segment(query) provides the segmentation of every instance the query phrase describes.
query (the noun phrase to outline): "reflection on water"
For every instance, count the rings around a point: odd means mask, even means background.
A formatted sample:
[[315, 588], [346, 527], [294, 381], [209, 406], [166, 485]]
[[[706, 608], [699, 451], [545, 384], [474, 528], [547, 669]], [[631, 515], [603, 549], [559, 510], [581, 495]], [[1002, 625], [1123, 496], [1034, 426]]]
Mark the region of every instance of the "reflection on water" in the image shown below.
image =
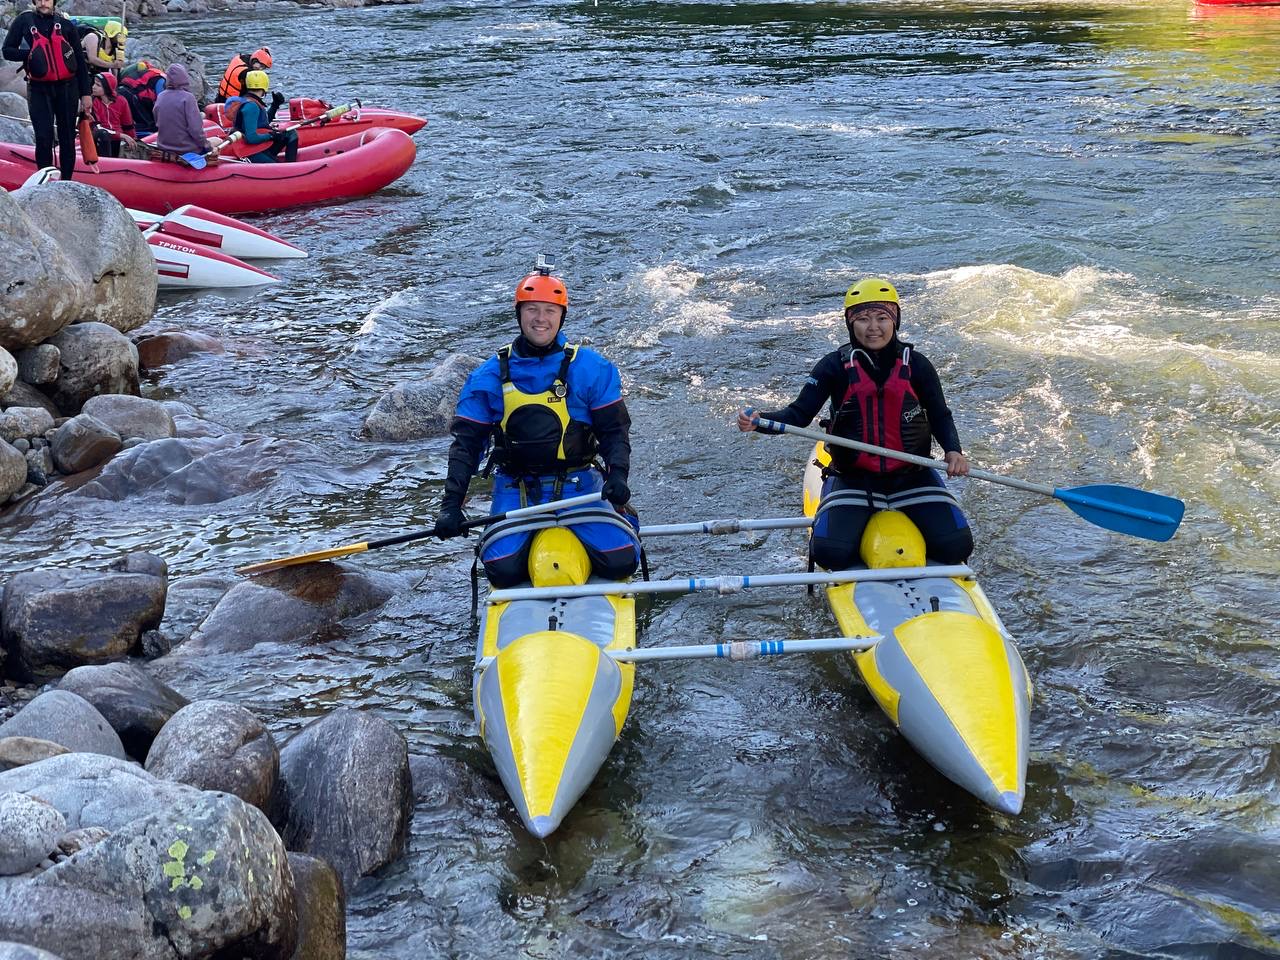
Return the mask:
[[[1280, 392], [1277, 134], [1280, 22], [1275, 10], [1199, 8], [1178, 0], [1145, 2], [577, 3], [468, 3], [173, 22], [215, 64], [270, 31], [287, 34], [272, 79], [282, 90], [390, 105], [430, 116], [413, 170], [394, 190], [351, 204], [264, 218], [261, 224], [312, 250], [312, 258], [279, 266], [286, 283], [258, 295], [166, 298], [160, 323], [205, 329], [229, 348], [152, 375], [144, 390], [191, 403], [230, 429], [302, 441], [315, 453], [264, 490], [209, 507], [67, 499], [12, 524], [6, 570], [46, 561], [96, 563], [134, 546], [159, 551], [190, 587], [174, 586], [173, 623], [190, 625], [236, 563], [399, 532], [429, 522], [444, 470], [445, 440], [393, 446], [359, 440], [359, 422], [381, 392], [459, 351], [482, 356], [511, 334], [510, 286], [539, 250], [554, 254], [572, 286], [569, 334], [596, 344], [623, 367], [635, 429], [635, 500], [648, 520], [794, 514], [806, 449], [783, 438], [741, 437], [728, 424], [738, 405], [788, 402], [813, 361], [837, 342], [839, 294], [856, 274], [888, 274], [904, 293], [904, 333], [939, 366], [969, 455], [985, 466], [1046, 483], [1128, 482], [1185, 498], [1188, 518], [1171, 544], [1127, 540], [1088, 525], [1058, 505], [973, 480], [955, 485], [977, 533], [980, 579], [1020, 643], [1037, 691], [1026, 811], [1016, 820], [996, 815], [944, 783], [890, 729], [840, 656], [753, 665], [656, 663], [639, 671], [633, 712], [608, 764], [561, 830], [544, 844], [522, 834], [471, 723], [468, 557], [456, 544], [422, 541], [363, 556], [359, 562], [422, 576], [421, 584], [330, 643], [200, 659], [170, 681], [191, 694], [228, 697], [261, 712], [281, 734], [343, 702], [381, 711], [405, 730], [417, 755], [419, 800], [407, 859], [352, 892], [350, 934], [355, 957], [1260, 957], [1278, 954], [1276, 655]], [[727, 636], [818, 636], [832, 628], [822, 603], [800, 592], [661, 600], [649, 610], [646, 643], [682, 643]], [[804, 545], [787, 532], [651, 545], [655, 576], [800, 568]]]

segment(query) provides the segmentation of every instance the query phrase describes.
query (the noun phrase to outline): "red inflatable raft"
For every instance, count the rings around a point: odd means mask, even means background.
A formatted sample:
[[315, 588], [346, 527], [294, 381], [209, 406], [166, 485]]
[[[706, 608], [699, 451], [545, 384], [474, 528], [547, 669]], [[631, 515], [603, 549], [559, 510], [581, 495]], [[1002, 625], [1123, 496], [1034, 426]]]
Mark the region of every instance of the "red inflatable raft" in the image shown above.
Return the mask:
[[[411, 135], [427, 125], [427, 119], [410, 114], [380, 108], [360, 106], [341, 116], [323, 123], [313, 122], [303, 126], [296, 126], [300, 147], [307, 147], [376, 128], [397, 129]], [[331, 106], [322, 100], [311, 98], [294, 98], [289, 101], [289, 111], [282, 110], [277, 114], [275, 126], [280, 129], [287, 129], [301, 121], [313, 121], [330, 110]], [[206, 136], [224, 137], [232, 130], [225, 117], [223, 104], [211, 104], [205, 107]], [[245, 148], [238, 144], [231, 148], [235, 155]]]
[[[156, 161], [100, 158], [96, 175], [78, 161], [74, 179], [106, 189], [128, 207], [162, 214], [185, 204], [194, 204], [222, 214], [258, 213], [335, 200], [356, 198], [376, 192], [401, 177], [413, 163], [416, 151], [411, 137], [396, 129], [374, 129], [300, 150], [296, 163], [254, 163], [232, 160], [209, 164], [199, 172], [182, 164]], [[0, 170], [0, 186], [15, 190], [35, 170], [34, 147], [0, 142]]]

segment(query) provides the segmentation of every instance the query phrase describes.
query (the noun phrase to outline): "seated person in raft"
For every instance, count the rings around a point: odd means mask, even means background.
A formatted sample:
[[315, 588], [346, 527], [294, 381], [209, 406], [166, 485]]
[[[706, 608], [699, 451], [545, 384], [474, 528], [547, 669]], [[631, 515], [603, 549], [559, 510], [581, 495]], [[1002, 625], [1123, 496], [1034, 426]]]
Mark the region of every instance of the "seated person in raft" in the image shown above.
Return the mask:
[[[495, 471], [491, 513], [497, 514], [524, 506], [601, 491], [608, 502], [557, 512], [556, 523], [575, 534], [590, 562], [590, 573], [608, 580], [622, 580], [634, 574], [639, 562], [638, 522], [633, 511], [620, 512], [629, 503], [630, 421], [622, 396], [619, 370], [596, 351], [567, 342], [562, 329], [568, 306], [567, 287], [539, 257], [539, 268], [517, 283], [514, 300], [519, 335], [474, 371], [463, 386], [451, 427], [452, 436], [444, 494], [435, 531], [441, 539], [462, 535], [464, 495], [486, 449], [493, 445], [488, 469]], [[479, 553], [486, 575], [495, 588], [513, 587], [528, 581], [535, 558], [529, 557], [533, 535], [548, 517], [494, 523], [483, 536]]]
[[[923, 354], [898, 338], [902, 312], [895, 287], [883, 279], [867, 278], [852, 284], [844, 298], [844, 319], [851, 341], [817, 361], [794, 403], [773, 412], [740, 411], [737, 422], [740, 431], [765, 430], [757, 423], [761, 417], [804, 428], [813, 420], [825, 402], [830, 404], [829, 434], [926, 457], [930, 456], [932, 436], [944, 450], [948, 477], [965, 476], [969, 471], [951, 412], [947, 406], [936, 370]], [[944, 564], [964, 563], [974, 548], [972, 533], [956, 499], [933, 469], [830, 445], [831, 463], [823, 469], [822, 496], [813, 527], [810, 556], [817, 565], [830, 570], [848, 569], [858, 563], [862, 534], [873, 512], [886, 509], [901, 511], [921, 530], [928, 558]]]
[[224, 115], [233, 132], [239, 131], [251, 152], [246, 153], [248, 159], [255, 163], [293, 162], [297, 159], [299, 140], [296, 130], [277, 130], [272, 127], [276, 113], [285, 100], [279, 92], [273, 94], [270, 109], [266, 105], [264, 99], [270, 84], [269, 75], [263, 70], [254, 70], [245, 75], [245, 92], [226, 100]]

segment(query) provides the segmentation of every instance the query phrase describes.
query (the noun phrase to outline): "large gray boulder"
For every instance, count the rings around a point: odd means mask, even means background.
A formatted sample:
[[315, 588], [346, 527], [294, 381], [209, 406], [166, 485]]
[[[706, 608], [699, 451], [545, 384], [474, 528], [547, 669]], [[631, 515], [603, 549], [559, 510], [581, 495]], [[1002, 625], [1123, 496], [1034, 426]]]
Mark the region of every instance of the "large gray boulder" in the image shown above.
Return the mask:
[[285, 568], [241, 583], [231, 588], [175, 655], [244, 651], [260, 643], [309, 643], [331, 636], [343, 621], [378, 608], [397, 593], [410, 588], [410, 578], [333, 563], [316, 563]]
[[146, 760], [154, 740], [171, 717], [188, 704], [187, 699], [168, 686], [155, 679], [138, 664], [128, 661], [78, 667], [68, 672], [61, 680], [58, 688], [78, 695], [92, 704], [118, 734], [128, 754], [141, 762]]
[[212, 700], [195, 701], [179, 710], [159, 733], [147, 757], [146, 770], [156, 776], [204, 789], [234, 794], [246, 802], [265, 811], [273, 794], [279, 770], [279, 754], [271, 734], [253, 714], [238, 705]]
[[368, 875], [393, 861], [403, 851], [412, 814], [413, 794], [406, 739], [388, 723], [371, 713], [341, 707], [325, 717], [308, 724], [281, 751], [279, 785], [272, 814], [289, 849], [323, 858], [337, 870], [347, 889], [360, 877]]
[[285, 849], [264, 814], [233, 796], [164, 783], [135, 768], [135, 785], [117, 793], [105, 779], [97, 782], [100, 804], [63, 809], [81, 799], [50, 779], [70, 771], [50, 769], [80, 755], [69, 755], [0, 775], [0, 789], [7, 789], [15, 775], [24, 774], [32, 795], [42, 796], [60, 810], [69, 823], [93, 818], [86, 812], [113, 808], [118, 812], [106, 818], [110, 835], [75, 852], [70, 858], [30, 877], [0, 878], [0, 937], [32, 944], [71, 960], [174, 960], [180, 958], [246, 957], [285, 960], [294, 954], [297, 924], [293, 879]]
[[0, 347], [12, 350], [35, 345], [52, 336], [78, 318], [89, 296], [88, 283], [56, 241], [28, 219], [12, 195], [0, 189]]
[[138, 765], [123, 759], [93, 753], [73, 752], [19, 767], [0, 773], [0, 790], [31, 794], [49, 802], [63, 814], [69, 831], [86, 827], [100, 827], [113, 832], [133, 821], [182, 804], [195, 788], [155, 778]]
[[[206, 78], [206, 63], [204, 58], [188, 49], [176, 34], [161, 32], [149, 28], [136, 38], [130, 38], [127, 45], [128, 59], [134, 62], [144, 59], [162, 71], [174, 63], [180, 63], [186, 67], [191, 79], [191, 91], [199, 101], [211, 101], [216, 90]], [[167, 7], [162, 0], [158, 0], [159, 13], [165, 12]], [[215, 85], [221, 75], [212, 78]], [[196, 10], [188, 10], [185, 12], [201, 12]]]
[[48, 339], [60, 352], [59, 376], [50, 386], [50, 396], [61, 410], [69, 414], [76, 414], [90, 397], [100, 394], [139, 394], [139, 380], [137, 350], [129, 339], [111, 326], [97, 322], [74, 323]]
[[0, 605], [3, 614], [0, 641], [7, 653], [6, 670], [24, 679], [51, 680], [78, 666], [120, 660], [138, 648], [142, 633], [158, 626], [165, 608], [166, 578], [146, 573], [45, 569], [17, 574], [6, 583]]
[[469, 374], [481, 364], [479, 360], [455, 353], [449, 357], [424, 380], [397, 384], [379, 399], [363, 424], [362, 434], [370, 439], [397, 442], [444, 436], [448, 434], [460, 390]]
[[84, 699], [67, 691], [54, 690], [38, 695], [14, 716], [0, 726], [0, 738], [21, 737], [45, 740], [61, 745], [74, 752], [100, 754], [119, 759], [125, 759], [124, 749], [118, 736], [99, 712]]
[[153, 316], [157, 290], [157, 271], [149, 246], [128, 211], [117, 199], [103, 189], [77, 181], [57, 181], [21, 189], [13, 195], [30, 220], [55, 239], [88, 285], [89, 295], [76, 320], [103, 322], [124, 333], [146, 323]]
[[25, 872], [37, 866], [56, 849], [59, 838], [66, 829], [65, 819], [52, 805], [43, 800], [20, 793], [2, 792], [0, 796], [0, 876], [8, 876]]
[[83, 406], [82, 413], [94, 417], [112, 429], [124, 440], [138, 438], [148, 441], [174, 437], [176, 433], [174, 418], [162, 403], [138, 396], [120, 395], [101, 395], [90, 398]]
[[88, 414], [79, 414], [66, 421], [52, 436], [50, 448], [52, 461], [59, 471], [65, 474], [74, 474], [91, 469], [109, 460], [123, 448], [123, 438], [100, 420]]

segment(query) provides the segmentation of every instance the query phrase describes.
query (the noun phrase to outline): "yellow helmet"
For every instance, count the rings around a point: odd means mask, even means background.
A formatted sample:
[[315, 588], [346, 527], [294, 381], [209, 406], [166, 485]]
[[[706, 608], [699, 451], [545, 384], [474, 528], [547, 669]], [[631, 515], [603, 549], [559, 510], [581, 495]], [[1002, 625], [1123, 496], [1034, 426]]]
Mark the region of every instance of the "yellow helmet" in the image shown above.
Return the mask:
[[865, 278], [856, 282], [848, 288], [844, 300], [844, 307], [846, 311], [850, 308], [864, 303], [881, 302], [888, 302], [899, 306], [899, 299], [896, 289], [886, 280], [879, 278]]
[[244, 85], [246, 90], [257, 90], [265, 92], [269, 89], [269, 74], [265, 71], [257, 70], [247, 72]]
[[103, 30], [105, 36], [111, 38], [121, 34], [124, 30], [123, 25], [117, 20], [108, 20], [105, 24]]
[[569, 529], [562, 527], [550, 527], [538, 531], [531, 545], [528, 562], [528, 571], [531, 583], [536, 587], [551, 586], [573, 586], [585, 584], [591, 572], [590, 561], [581, 542]]
[[860, 544], [860, 554], [864, 564], [871, 569], [924, 566], [926, 561], [925, 540], [916, 525], [902, 512], [891, 510], [881, 510], [873, 514], [865, 527]]

